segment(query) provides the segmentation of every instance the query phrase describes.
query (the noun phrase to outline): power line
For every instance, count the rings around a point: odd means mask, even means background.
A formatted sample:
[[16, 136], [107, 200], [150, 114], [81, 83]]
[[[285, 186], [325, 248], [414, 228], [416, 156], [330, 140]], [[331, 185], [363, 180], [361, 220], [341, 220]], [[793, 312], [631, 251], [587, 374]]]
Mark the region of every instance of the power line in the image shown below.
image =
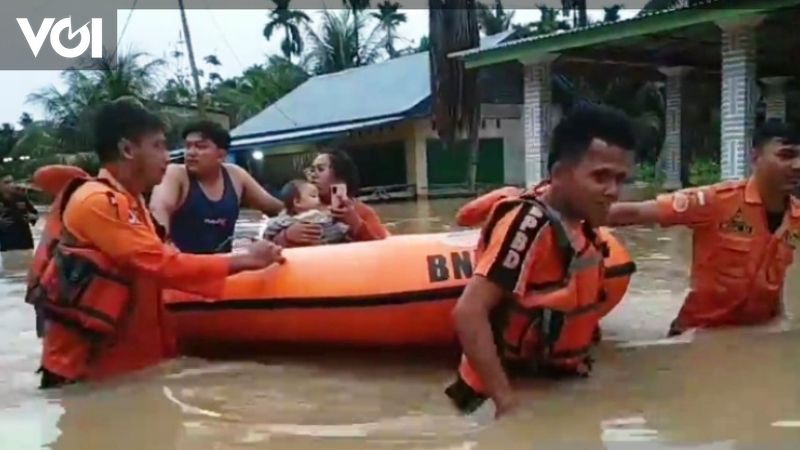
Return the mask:
[[[239, 65], [243, 74], [245, 67], [241, 61], [233, 48], [230, 44], [221, 28], [215, 18], [214, 15], [208, 12], [212, 20], [212, 23], [217, 30], [225, 45], [227, 46], [233, 57]], [[296, 126], [300, 124], [278, 106], [276, 101], [267, 107], [273, 107], [285, 118]], [[207, 0], [203, 0], [209, 11], [212, 10]]]
[[129, 24], [130, 20], [138, 2], [138, 0], [133, 0], [133, 3], [131, 8], [129, 12], [122, 30], [118, 38], [117, 45], [117, 49], [118, 49], [122, 39], [123, 38]]
[[211, 17], [212, 23], [217, 30], [224, 43], [232, 55], [239, 65], [241, 70], [244, 70], [244, 66], [233, 48], [230, 44], [221, 28], [216, 20], [214, 16], [211, 12], [211, 8], [207, 0], [203, 0], [208, 9], [206, 10], [207, 14]]

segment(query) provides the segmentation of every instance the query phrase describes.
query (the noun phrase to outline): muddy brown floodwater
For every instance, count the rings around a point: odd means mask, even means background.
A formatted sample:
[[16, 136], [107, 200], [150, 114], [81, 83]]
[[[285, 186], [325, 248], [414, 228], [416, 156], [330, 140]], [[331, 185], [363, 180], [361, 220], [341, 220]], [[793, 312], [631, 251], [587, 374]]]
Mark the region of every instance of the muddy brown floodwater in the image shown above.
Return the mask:
[[[465, 450], [480, 449], [800, 449], [800, 336], [797, 319], [790, 317], [778, 324], [757, 328], [696, 333], [675, 341], [662, 339], [686, 292], [690, 250], [689, 233], [680, 229], [631, 228], [616, 231], [635, 257], [639, 270], [623, 303], [603, 322], [604, 339], [597, 353], [596, 369], [590, 379], [571, 382], [533, 382], [518, 387], [524, 405], [518, 415], [494, 423], [456, 415], [441, 391], [454, 375], [455, 361], [447, 357], [386, 352], [271, 357], [260, 361], [211, 361], [187, 357], [97, 388], [44, 393], [36, 389], [39, 342], [34, 333], [32, 309], [23, 303], [24, 277], [31, 254], [3, 254], [0, 292], [0, 450], [56, 449], [63, 450], [415, 449]], [[459, 200], [439, 200], [428, 202], [379, 205], [379, 212], [395, 234], [449, 230]], [[800, 271], [797, 264], [791, 271], [785, 297], [789, 314], [800, 307]], [[245, 215], [236, 231], [241, 236], [253, 235], [257, 228], [256, 215]]]

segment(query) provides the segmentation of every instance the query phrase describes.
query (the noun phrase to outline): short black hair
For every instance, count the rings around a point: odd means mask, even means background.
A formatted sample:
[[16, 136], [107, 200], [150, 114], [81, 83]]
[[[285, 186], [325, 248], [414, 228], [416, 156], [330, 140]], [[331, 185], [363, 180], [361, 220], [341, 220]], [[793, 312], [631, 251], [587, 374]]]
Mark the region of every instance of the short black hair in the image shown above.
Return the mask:
[[633, 121], [621, 110], [607, 105], [587, 104], [575, 108], [559, 122], [553, 131], [551, 146], [548, 161], [548, 172], [557, 162], [568, 160], [579, 161], [587, 151], [593, 139], [597, 138], [628, 151], [634, 152], [637, 143], [636, 132]]
[[347, 185], [348, 192], [348, 196], [353, 197], [357, 195], [360, 185], [358, 170], [354, 162], [346, 152], [335, 149], [329, 149], [321, 152], [329, 157], [330, 161], [330, 165], [336, 177]]
[[295, 179], [286, 183], [281, 190], [279, 196], [282, 201], [287, 212], [292, 215], [296, 214], [294, 206], [294, 201], [300, 198], [300, 187], [306, 184], [311, 184], [307, 180]]
[[216, 122], [208, 120], [199, 120], [189, 124], [183, 129], [182, 138], [185, 139], [190, 133], [200, 133], [204, 139], [207, 139], [211, 141], [218, 147], [227, 151], [230, 147], [231, 139], [230, 133], [226, 129]]
[[118, 148], [119, 140], [124, 139], [138, 141], [144, 134], [156, 132], [163, 132], [167, 129], [164, 121], [157, 115], [149, 111], [138, 101], [122, 98], [102, 105], [96, 112], [94, 123], [94, 144], [100, 163], [103, 164], [116, 161], [120, 156]]
[[800, 135], [796, 129], [791, 125], [779, 119], [771, 118], [764, 123], [754, 132], [753, 139], [753, 149], [759, 149], [773, 139], [777, 138], [788, 144], [800, 144]]

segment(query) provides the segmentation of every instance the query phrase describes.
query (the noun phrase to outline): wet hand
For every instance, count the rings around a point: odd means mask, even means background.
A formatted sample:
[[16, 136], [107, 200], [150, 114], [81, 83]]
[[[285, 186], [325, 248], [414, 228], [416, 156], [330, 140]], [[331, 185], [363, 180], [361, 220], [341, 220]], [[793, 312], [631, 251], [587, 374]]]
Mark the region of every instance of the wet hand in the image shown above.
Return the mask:
[[506, 394], [500, 395], [493, 399], [496, 408], [495, 415], [495, 419], [498, 419], [512, 413], [518, 408], [517, 398], [510, 392]]
[[321, 243], [322, 231], [321, 225], [301, 222], [298, 222], [288, 227], [285, 231], [285, 237], [289, 244], [296, 245], [317, 245]]
[[266, 267], [274, 263], [281, 263], [285, 262], [285, 258], [282, 254], [282, 247], [265, 240], [261, 240], [252, 243], [246, 247], [246, 251], [253, 259], [255, 266], [259, 268]]
[[347, 197], [339, 197], [337, 207], [331, 207], [330, 211], [332, 216], [338, 220], [346, 224], [353, 229], [357, 229], [361, 224], [362, 220], [355, 209], [355, 202], [351, 199]]

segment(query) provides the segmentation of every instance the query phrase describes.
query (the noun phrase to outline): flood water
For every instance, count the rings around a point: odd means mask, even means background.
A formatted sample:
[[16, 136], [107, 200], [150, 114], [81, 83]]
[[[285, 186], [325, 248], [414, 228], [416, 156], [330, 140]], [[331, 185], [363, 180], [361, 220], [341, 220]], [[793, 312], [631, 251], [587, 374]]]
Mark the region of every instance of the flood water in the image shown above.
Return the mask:
[[[103, 386], [44, 393], [36, 389], [39, 342], [34, 334], [32, 310], [23, 303], [24, 277], [30, 254], [3, 254], [0, 297], [0, 450], [50, 449], [67, 450], [421, 449], [458, 450], [487, 449], [800, 449], [800, 325], [795, 317], [768, 327], [697, 333], [677, 340], [662, 339], [685, 294], [690, 253], [689, 234], [681, 229], [632, 228], [617, 232], [635, 257], [639, 270], [623, 303], [603, 321], [604, 340], [597, 352], [595, 370], [589, 379], [563, 382], [535, 381], [517, 387], [524, 405], [518, 414], [497, 422], [455, 414], [442, 390], [452, 380], [457, 361], [449, 355], [381, 353], [344, 353], [297, 356], [277, 355], [258, 361], [209, 361], [197, 358], [184, 358]], [[379, 212], [394, 234], [449, 230], [459, 200], [439, 200], [430, 202], [378, 205]], [[785, 299], [790, 313], [800, 308], [800, 270], [796, 264], [790, 275]], [[237, 233], [241, 236], [253, 235], [257, 227], [254, 214], [244, 217]]]

